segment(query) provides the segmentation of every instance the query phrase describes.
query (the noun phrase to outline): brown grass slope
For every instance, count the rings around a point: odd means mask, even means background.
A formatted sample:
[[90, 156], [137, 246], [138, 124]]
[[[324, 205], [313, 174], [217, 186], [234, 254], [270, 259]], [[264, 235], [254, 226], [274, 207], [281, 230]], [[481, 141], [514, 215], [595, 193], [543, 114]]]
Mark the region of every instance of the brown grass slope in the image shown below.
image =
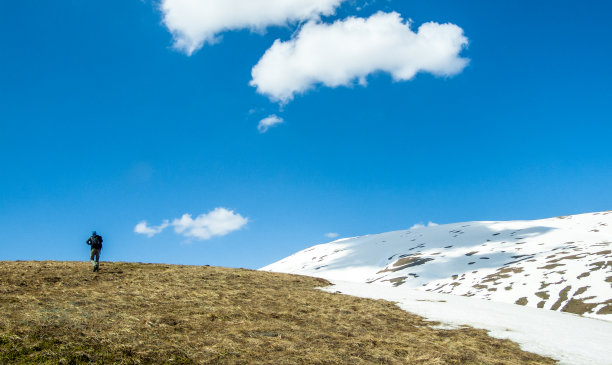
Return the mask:
[[99, 274], [91, 273], [89, 263], [69, 262], [0, 262], [0, 363], [107, 363], [316, 364], [549, 364], [554, 360], [521, 351], [515, 343], [489, 337], [485, 331], [466, 327], [455, 330], [431, 329], [431, 322], [401, 310], [392, 303], [327, 293], [314, 289], [327, 284], [324, 280], [307, 277], [229, 268], [126, 263], [102, 263]]

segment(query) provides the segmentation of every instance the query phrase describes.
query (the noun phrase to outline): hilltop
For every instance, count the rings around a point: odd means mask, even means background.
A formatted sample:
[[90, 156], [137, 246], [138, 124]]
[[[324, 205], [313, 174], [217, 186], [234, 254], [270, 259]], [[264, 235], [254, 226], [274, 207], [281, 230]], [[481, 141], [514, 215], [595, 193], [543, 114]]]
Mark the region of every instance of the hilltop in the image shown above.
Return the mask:
[[452, 294], [576, 314], [606, 320], [612, 320], [612, 211], [608, 211], [528, 221], [485, 221], [414, 227], [406, 230], [341, 239], [325, 244], [313, 246], [263, 268], [262, 270], [315, 276], [333, 281], [342, 281], [387, 286], [407, 295], [414, 289], [435, 293]]
[[361, 363], [394, 364], [541, 364], [554, 363], [551, 359], [521, 351], [515, 343], [490, 337], [485, 331], [467, 327], [450, 330], [435, 328], [433, 323], [399, 309], [395, 304], [386, 301], [358, 298], [316, 290], [330, 283], [318, 278], [230, 268], [127, 263], [101, 263], [100, 273], [91, 273], [89, 264], [82, 262], [0, 262], [0, 363], [203, 363], [334, 364]]

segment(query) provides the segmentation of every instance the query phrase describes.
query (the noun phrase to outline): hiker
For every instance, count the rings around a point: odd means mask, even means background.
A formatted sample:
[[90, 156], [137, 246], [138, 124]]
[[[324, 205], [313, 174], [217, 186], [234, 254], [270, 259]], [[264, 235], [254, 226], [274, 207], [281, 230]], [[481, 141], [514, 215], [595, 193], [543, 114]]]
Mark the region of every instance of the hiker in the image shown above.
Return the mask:
[[[97, 272], [99, 269], [99, 264], [100, 252], [102, 248], [102, 244], [103, 240], [101, 236], [97, 235], [96, 231], [92, 231], [92, 236], [85, 242], [92, 247], [91, 248], [90, 260], [93, 266], [93, 272]], [[94, 260], [95, 257], [95, 262]]]

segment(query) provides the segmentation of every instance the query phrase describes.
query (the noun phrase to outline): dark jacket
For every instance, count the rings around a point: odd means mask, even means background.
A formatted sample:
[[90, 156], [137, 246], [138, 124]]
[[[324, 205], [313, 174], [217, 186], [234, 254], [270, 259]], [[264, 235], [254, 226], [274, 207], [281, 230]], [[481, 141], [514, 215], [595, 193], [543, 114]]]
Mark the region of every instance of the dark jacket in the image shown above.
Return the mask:
[[102, 244], [103, 240], [102, 237], [96, 234], [94, 235], [93, 235], [85, 242], [89, 245], [94, 249], [102, 249]]

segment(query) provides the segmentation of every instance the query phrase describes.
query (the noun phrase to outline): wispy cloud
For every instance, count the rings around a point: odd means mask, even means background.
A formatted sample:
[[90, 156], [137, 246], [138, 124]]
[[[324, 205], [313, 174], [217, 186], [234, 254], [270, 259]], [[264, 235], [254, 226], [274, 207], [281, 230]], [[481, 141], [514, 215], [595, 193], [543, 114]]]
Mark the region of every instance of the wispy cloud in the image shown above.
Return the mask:
[[137, 224], [134, 229], [134, 232], [141, 234], [148, 235], [146, 236], [151, 237], [162, 232], [167, 226], [168, 228], [169, 223], [166, 219], [161, 225], [157, 226], [148, 226], [148, 225], [146, 221], [142, 221]]
[[438, 224], [431, 222], [431, 221], [426, 224], [420, 223], [414, 224], [410, 229], [420, 228], [429, 227], [437, 226]]
[[453, 24], [440, 24], [433, 22], [422, 24], [415, 33], [412, 29], [410, 21], [404, 21], [398, 12], [389, 13], [379, 12], [367, 18], [351, 17], [328, 24], [310, 20], [288, 41], [276, 40], [252, 69], [252, 79], [250, 83], [258, 92], [267, 96], [272, 100], [285, 103], [293, 99], [296, 94], [301, 94], [319, 84], [329, 87], [348, 86], [356, 82], [362, 85], [367, 85], [367, 76], [376, 72], [387, 72], [397, 81], [411, 80], [418, 72], [426, 72], [440, 76], [450, 76], [461, 72], [468, 63], [467, 59], [460, 57], [459, 53], [469, 44], [461, 28]]
[[269, 128], [278, 124], [280, 124], [284, 122], [283, 118], [281, 118], [275, 115], [270, 115], [260, 121], [257, 128], [260, 133], [264, 133], [268, 131]]
[[146, 221], [142, 221], [135, 226], [134, 232], [151, 237], [161, 232], [166, 228], [170, 226], [174, 227], [175, 232], [189, 238], [195, 238], [201, 240], [207, 240], [217, 236], [223, 236], [240, 229], [248, 223], [248, 219], [233, 211], [225, 208], [218, 207], [208, 213], [199, 215], [194, 219], [191, 214], [185, 214], [171, 222], [165, 220], [160, 226], [148, 226]]
[[174, 47], [190, 55], [207, 43], [215, 43], [222, 32], [241, 29], [263, 30], [267, 27], [283, 25], [294, 22], [312, 19], [317, 19], [322, 15], [331, 15], [344, 0], [184, 0], [162, 0], [160, 7], [163, 13], [163, 22], [172, 34], [174, 38]]
[[339, 234], [334, 232], [329, 232], [331, 233], [327, 233], [326, 232], [325, 237], [330, 238], [336, 238], [340, 235]]

